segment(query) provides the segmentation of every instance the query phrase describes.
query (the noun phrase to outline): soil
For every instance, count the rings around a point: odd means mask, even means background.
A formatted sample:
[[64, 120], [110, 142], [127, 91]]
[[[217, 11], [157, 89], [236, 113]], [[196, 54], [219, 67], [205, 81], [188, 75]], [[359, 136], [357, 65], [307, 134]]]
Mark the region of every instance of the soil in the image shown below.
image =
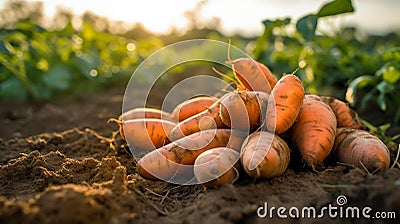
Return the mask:
[[[159, 181], [146, 180], [137, 174], [134, 160], [125, 143], [116, 132], [117, 124], [107, 123], [108, 118], [120, 115], [124, 89], [112, 89], [104, 93], [90, 95], [80, 99], [65, 97], [46, 102], [35, 103], [1, 102], [0, 115], [0, 223], [288, 223], [397, 223], [400, 219], [400, 169], [396, 167], [381, 173], [371, 175], [360, 169], [354, 168], [327, 161], [323, 170], [315, 171], [303, 165], [300, 160], [293, 159], [288, 169], [282, 176], [266, 180], [254, 180], [243, 174], [235, 184], [227, 184], [217, 188], [205, 188], [200, 185], [188, 186], [173, 185]], [[366, 207], [372, 207], [371, 215], [378, 211], [395, 212], [396, 218], [378, 219], [379, 218], [359, 219], [337, 215], [337, 218], [331, 218], [326, 210], [323, 218], [278, 218], [277, 207], [285, 207], [287, 216], [290, 208], [314, 207], [319, 211], [335, 205], [338, 210], [353, 206], [361, 210]], [[266, 211], [263, 207], [270, 209], [276, 207], [263, 218], [258, 217], [257, 210], [262, 215]], [[341, 206], [337, 203], [346, 196], [347, 203]], [[396, 156], [393, 151], [392, 158]]]

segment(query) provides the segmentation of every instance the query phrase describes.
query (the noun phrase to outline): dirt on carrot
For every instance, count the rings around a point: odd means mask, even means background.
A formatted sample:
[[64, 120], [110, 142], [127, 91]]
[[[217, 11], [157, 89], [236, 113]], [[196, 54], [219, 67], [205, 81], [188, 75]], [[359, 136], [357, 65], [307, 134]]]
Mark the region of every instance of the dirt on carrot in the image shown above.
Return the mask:
[[238, 151], [225, 147], [218, 147], [206, 151], [200, 154], [196, 159], [194, 165], [194, 174], [199, 183], [201, 183], [207, 187], [215, 187], [220, 186], [224, 184], [232, 184], [239, 178], [238, 163], [240, 155]]
[[366, 169], [370, 173], [374, 173], [380, 171], [384, 171], [389, 168], [390, 160], [390, 155], [389, 150], [387, 147], [380, 139], [368, 132], [363, 130], [348, 128], [338, 128], [337, 130], [333, 152], [333, 157], [339, 162], [351, 165], [362, 169]]
[[337, 120], [337, 126], [340, 127], [345, 127], [357, 129], [365, 130], [366, 128], [361, 122], [357, 113], [351, 108], [350, 108], [349, 104], [342, 101], [333, 97], [331, 97], [321, 96], [321, 100], [329, 105], [336, 116]]
[[217, 97], [207, 96], [200, 96], [185, 101], [176, 106], [172, 113], [171, 112], [172, 117], [180, 122], [188, 118], [206, 110], [219, 99], [215, 98]]
[[138, 119], [123, 121], [119, 130], [122, 138], [127, 141], [129, 146], [135, 147], [149, 151], [160, 147], [170, 142], [167, 137], [172, 130], [177, 124], [166, 120], [157, 119], [153, 118]]
[[120, 121], [124, 121], [136, 119], [150, 118], [157, 119], [167, 120], [173, 122], [177, 122], [177, 119], [173, 118], [173, 116], [169, 113], [156, 108], [134, 108], [132, 109], [127, 111], [121, 114], [118, 120]]
[[217, 101], [204, 111], [199, 113], [184, 120], [180, 122], [172, 129], [170, 135], [169, 133], [168, 138], [172, 141], [179, 139], [183, 137], [199, 131], [204, 130], [218, 128], [222, 128], [226, 127], [219, 117], [220, 111], [220, 103], [221, 102]]
[[290, 158], [290, 150], [286, 142], [281, 138], [277, 135], [267, 132], [263, 131], [259, 131], [251, 134], [245, 141], [242, 147], [241, 158], [241, 162], [243, 167], [247, 174], [254, 178], [270, 178], [282, 175], [286, 170], [289, 164]]
[[332, 150], [334, 143], [337, 125], [336, 117], [332, 110], [328, 105], [321, 101], [319, 97], [315, 95], [306, 95], [296, 121], [291, 130], [292, 141], [294, 146], [299, 150], [302, 157], [307, 164], [313, 167], [322, 163]]
[[250, 58], [239, 58], [229, 62], [232, 66], [235, 75], [239, 81], [240, 85], [244, 87], [245, 89], [253, 91], [260, 91], [270, 93], [272, 89], [275, 85], [277, 81], [276, 77], [274, 76], [266, 66]]
[[247, 91], [238, 91], [229, 93], [223, 96], [220, 101], [220, 112], [219, 116], [223, 123], [228, 127], [235, 129], [243, 130], [248, 132], [257, 128], [264, 122], [265, 118], [266, 109], [269, 97], [269, 94], [263, 92]]
[[283, 76], [277, 83], [275, 87], [271, 93], [271, 99], [269, 100], [266, 112], [266, 127], [268, 131], [275, 132], [276, 134], [280, 134], [288, 130], [293, 124], [296, 120], [303, 102], [304, 97], [305, 93], [304, 88], [300, 79], [296, 76], [292, 74], [288, 74]]
[[227, 147], [239, 151], [246, 133], [229, 129], [210, 129], [194, 133], [170, 143], [147, 154], [138, 161], [139, 172], [143, 177], [151, 179], [160, 179], [174, 181], [170, 179], [181, 176], [189, 176], [193, 178], [192, 174], [193, 170], [192, 166], [185, 167], [179, 165], [193, 165], [197, 157], [202, 153], [210, 149], [218, 147]]

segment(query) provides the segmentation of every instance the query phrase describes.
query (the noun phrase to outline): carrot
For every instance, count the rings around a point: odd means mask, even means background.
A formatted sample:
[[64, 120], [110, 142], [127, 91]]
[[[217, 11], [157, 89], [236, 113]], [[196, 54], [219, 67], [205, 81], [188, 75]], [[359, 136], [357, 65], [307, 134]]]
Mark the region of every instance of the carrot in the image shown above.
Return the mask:
[[268, 131], [273, 132], [280, 134], [288, 130], [292, 126], [296, 119], [300, 110], [305, 94], [303, 85], [299, 78], [293, 74], [289, 74], [282, 77], [277, 83], [275, 87], [272, 91], [270, 96], [271, 98], [268, 102], [266, 118], [266, 127]]
[[260, 125], [263, 121], [269, 96], [269, 94], [263, 92], [245, 91], [239, 91], [226, 94], [221, 98], [220, 113], [220, 117], [222, 121], [225, 125], [234, 129], [246, 130], [248, 131], [252, 130]]
[[218, 100], [217, 98], [209, 96], [199, 96], [201, 97], [196, 97], [185, 101], [181, 103], [177, 106], [175, 108], [171, 113], [172, 117], [179, 121], [182, 121], [205, 110]]
[[227, 147], [239, 151], [246, 134], [243, 132], [227, 129], [208, 129], [210, 130], [205, 130], [191, 134], [150, 152], [143, 157], [138, 162], [139, 174], [144, 177], [150, 179], [169, 179], [180, 173], [183, 166], [179, 166], [176, 164], [189, 165], [193, 165], [196, 159], [201, 153], [212, 148], [221, 147]]
[[119, 133], [124, 141], [125, 140], [126, 140], [124, 133], [123, 127], [122, 123], [129, 120], [150, 118], [153, 119], [160, 119], [169, 121], [174, 123], [178, 122], [167, 112], [163, 111], [159, 109], [151, 108], [136, 108], [129, 110], [121, 114], [118, 119], [112, 118], [109, 119], [108, 122], [114, 122], [118, 124], [119, 126]]
[[162, 110], [154, 108], [136, 108], [129, 110], [121, 114], [119, 118], [120, 121], [125, 120], [123, 121], [135, 119], [150, 118], [167, 120], [173, 122], [177, 122], [177, 119], [173, 118], [171, 114]]
[[337, 126], [340, 127], [347, 127], [357, 129], [365, 130], [365, 127], [361, 122], [359, 118], [357, 113], [352, 109], [349, 106], [349, 104], [342, 101], [333, 97], [329, 97], [323, 96], [321, 98], [323, 102], [327, 103], [331, 108], [335, 114], [337, 119]]
[[214, 187], [219, 186], [226, 183], [232, 183], [236, 181], [239, 176], [238, 171], [235, 165], [238, 161], [240, 156], [239, 152], [229, 148], [223, 147], [217, 147], [204, 152], [197, 157], [194, 164], [194, 174], [198, 182], [208, 187]]
[[281, 175], [285, 172], [289, 164], [290, 156], [290, 150], [286, 142], [281, 138], [279, 136], [269, 132], [263, 131], [257, 131], [248, 136], [245, 140], [242, 147], [241, 163], [246, 173], [255, 178], [269, 178]]
[[261, 70], [265, 77], [268, 81], [270, 85], [271, 89], [273, 89], [278, 81], [275, 75], [273, 74], [272, 73], [267, 66], [259, 62], [257, 62], [257, 64]]
[[342, 127], [337, 129], [336, 138], [333, 151], [333, 157], [339, 162], [351, 165], [357, 167], [361, 168], [365, 168], [369, 172], [383, 171], [388, 169], [390, 162], [390, 155], [389, 151], [387, 147], [380, 139], [368, 132], [363, 130]]
[[270, 93], [272, 89], [275, 85], [277, 81], [277, 79], [270, 71], [266, 66], [250, 58], [240, 58], [235, 60], [227, 62], [232, 64], [232, 68], [236, 77], [239, 80], [240, 84], [248, 90], [256, 91], [260, 91]]
[[313, 95], [306, 95], [296, 121], [292, 127], [292, 141], [294, 145], [299, 151], [306, 163], [314, 168], [316, 164], [321, 164], [331, 151], [334, 143], [337, 123], [335, 115], [329, 106], [320, 100], [320, 97]]
[[167, 136], [170, 132], [177, 124], [166, 120], [150, 118], [146, 118], [144, 119], [136, 119], [124, 121], [120, 124], [122, 132], [121, 135], [127, 142], [129, 146], [131, 146], [147, 150], [152, 150], [160, 147], [169, 142]]
[[178, 123], [178, 125], [172, 129], [168, 137], [172, 141], [179, 139], [183, 137], [199, 131], [204, 130], [216, 128], [221, 128], [226, 127], [219, 117], [220, 109], [220, 102], [216, 100], [216, 102], [204, 111], [197, 114], [182, 121]]

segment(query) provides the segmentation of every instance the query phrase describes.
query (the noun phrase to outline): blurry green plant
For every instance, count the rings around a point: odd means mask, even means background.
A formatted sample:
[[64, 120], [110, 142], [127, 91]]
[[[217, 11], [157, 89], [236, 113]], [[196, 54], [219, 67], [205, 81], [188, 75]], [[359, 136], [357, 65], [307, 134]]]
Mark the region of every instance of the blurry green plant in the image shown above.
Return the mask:
[[122, 81], [127, 81], [138, 63], [155, 50], [162, 47], [161, 41], [146, 41], [146, 43], [138, 42], [104, 32], [96, 31], [89, 22], [83, 21], [82, 28], [78, 31], [74, 30], [70, 21], [62, 30], [47, 30], [30, 21], [20, 21], [14, 29], [10, 30], [4, 29], [0, 31], [0, 98], [17, 100], [42, 99], [48, 99], [59, 93], [83, 94], [89, 91], [98, 90]]
[[[299, 67], [297, 74], [301, 77], [307, 91], [313, 93], [320, 92], [337, 87], [342, 87], [348, 80], [356, 75], [355, 69], [368, 69], [370, 61], [373, 56], [369, 57], [369, 52], [361, 55], [366, 58], [359, 58], [356, 61], [357, 53], [363, 45], [356, 39], [354, 31], [350, 29], [330, 34], [316, 35], [318, 22], [325, 17], [332, 17], [347, 13], [354, 12], [351, 0], [335, 0], [324, 5], [315, 13], [308, 14], [297, 20], [292, 28], [292, 19], [288, 18], [272, 20], [267, 19], [263, 21], [265, 27], [264, 32], [256, 41], [253, 54], [256, 59], [265, 63], [278, 75], [285, 73], [290, 73]], [[359, 64], [354, 66], [353, 62]]]
[[[399, 124], [400, 118], [400, 99], [399, 95], [400, 89], [400, 47], [396, 47], [388, 50], [381, 55], [381, 60], [383, 64], [373, 75], [371, 74], [362, 75], [351, 81], [347, 89], [346, 96], [346, 100], [354, 107], [358, 102], [361, 110], [366, 110], [370, 104], [375, 104], [383, 111], [394, 117], [394, 123]], [[359, 96], [358, 91], [362, 91], [363, 95]]]
[[[399, 49], [400, 37], [397, 33], [391, 33], [385, 36], [360, 35], [355, 28], [332, 26], [330, 31], [322, 31], [316, 28], [321, 20], [330, 21], [326, 19], [336, 19], [346, 13], [355, 12], [351, 0], [334, 0], [325, 4], [316, 12], [304, 16], [293, 23], [291, 18], [287, 18], [263, 21], [264, 27], [264, 32], [255, 42], [252, 54], [255, 59], [264, 63], [278, 76], [299, 69], [296, 74], [301, 78], [307, 92], [334, 96], [342, 99], [346, 98], [357, 111], [365, 109], [375, 103], [383, 110], [388, 112], [393, 118], [390, 122], [398, 124], [400, 117], [400, 98], [395, 95], [400, 90], [400, 53]], [[356, 95], [356, 90], [364, 90], [363, 95]]]
[[[106, 31], [100, 31], [95, 29], [91, 22], [84, 20], [80, 30], [75, 30], [70, 21], [62, 30], [47, 30], [33, 22], [28, 20], [18, 21], [16, 28], [0, 30], [0, 99], [25, 100], [40, 100], [49, 99], [59, 94], [81, 95], [103, 89], [110, 86], [126, 85], [138, 65], [156, 51], [164, 47], [163, 41], [160, 37], [152, 36], [142, 39], [133, 40], [126, 37], [113, 34]], [[198, 46], [194, 46], [182, 52], [170, 52], [171, 57], [166, 57], [159, 61], [155, 61], [151, 66], [158, 66], [162, 64], [171, 64], [176, 54], [183, 58], [200, 58], [206, 55], [217, 58], [226, 57], [226, 49], [216, 49], [212, 46]], [[175, 81], [180, 78], [172, 75], [179, 73], [190, 73], [199, 69], [199, 65], [186, 64], [168, 71], [170, 75], [157, 81], [167, 84]], [[216, 32], [209, 39], [222, 39]], [[135, 80], [141, 82], [150, 82], [145, 76], [143, 80]], [[210, 65], [208, 72], [212, 72]], [[238, 39], [236, 43], [242, 43]]]

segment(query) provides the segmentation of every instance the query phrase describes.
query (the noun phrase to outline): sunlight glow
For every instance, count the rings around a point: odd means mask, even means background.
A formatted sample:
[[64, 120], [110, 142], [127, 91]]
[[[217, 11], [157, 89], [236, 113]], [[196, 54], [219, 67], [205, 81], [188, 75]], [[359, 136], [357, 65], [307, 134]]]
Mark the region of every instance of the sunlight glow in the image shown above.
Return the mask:
[[63, 8], [70, 9], [76, 14], [82, 14], [86, 11], [91, 11], [97, 14], [105, 16], [112, 20], [118, 21], [120, 20], [132, 24], [138, 22], [142, 23], [146, 28], [154, 32], [158, 33], [167, 32], [172, 24], [178, 28], [184, 28], [186, 24], [183, 14], [187, 9], [195, 7], [198, 0], [187, 0], [183, 1], [175, 0], [164, 1], [154, 0], [139, 1], [133, 0], [134, 1], [115, 0], [111, 1], [99, 0], [72, 1], [68, 0], [52, 0], [50, 1], [44, 1], [46, 13], [52, 16], [55, 14], [57, 7], [63, 6]]
[[[50, 18], [55, 14], [58, 7], [70, 10], [75, 14], [81, 15], [87, 11], [90, 11], [98, 15], [107, 17], [111, 20], [116, 21], [123, 21], [128, 24], [142, 23], [145, 28], [157, 34], [168, 32], [174, 29], [181, 32], [185, 32], [189, 28], [190, 20], [185, 14], [186, 11], [195, 11], [198, 17], [196, 22], [201, 26], [207, 23], [213, 25], [228, 35], [239, 33], [243, 35], [259, 35], [263, 30], [263, 26], [261, 22], [265, 19], [273, 19], [289, 17], [294, 21], [309, 13], [316, 12], [322, 5], [330, 0], [252, 0], [245, 1], [233, 0], [171, 0], [167, 1], [159, 0], [132, 0], [128, 1], [124, 0], [114, 0], [110, 1], [102, 0], [41, 0], [44, 2], [45, 12]], [[341, 16], [339, 20], [333, 21], [334, 24], [356, 25], [367, 31], [378, 32], [385, 32], [400, 28], [400, 21], [397, 16], [400, 5], [400, 1], [396, 0], [363, 0], [361, 1], [352, 1], [357, 13]], [[113, 32], [118, 33], [121, 27], [117, 26], [111, 28]], [[205, 2], [200, 10], [194, 10], [200, 2]], [[0, 6], [4, 4], [6, 0], [0, 0]], [[321, 27], [325, 26], [321, 23]]]
[[132, 52], [133, 51], [137, 48], [136, 47], [134, 43], [128, 43], [127, 46], [127, 50]]

